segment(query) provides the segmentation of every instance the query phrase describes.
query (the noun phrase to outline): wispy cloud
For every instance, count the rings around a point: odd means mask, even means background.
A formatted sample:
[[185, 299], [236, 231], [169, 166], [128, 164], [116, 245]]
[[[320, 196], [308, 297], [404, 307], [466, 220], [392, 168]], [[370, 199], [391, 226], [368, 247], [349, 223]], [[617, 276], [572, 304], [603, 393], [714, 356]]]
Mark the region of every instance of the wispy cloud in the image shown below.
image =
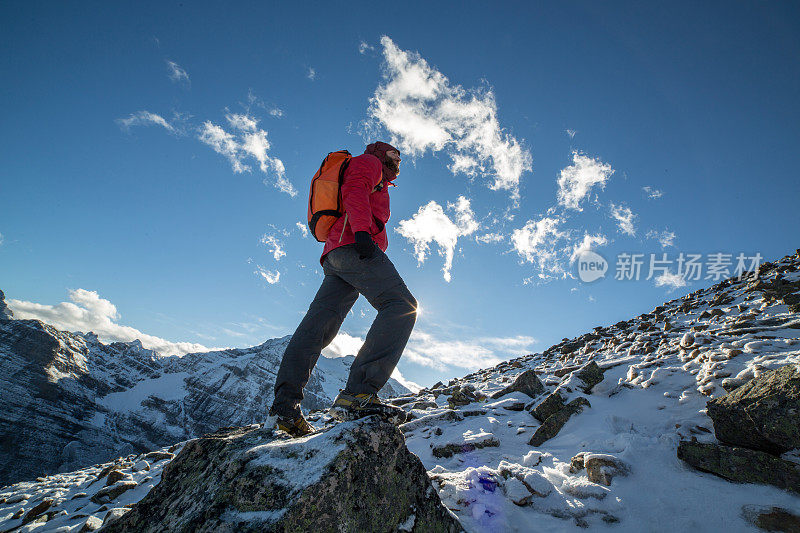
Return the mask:
[[102, 342], [128, 342], [138, 339], [145, 348], [151, 349], [163, 355], [184, 355], [188, 353], [208, 351], [210, 349], [200, 344], [187, 342], [173, 342], [144, 333], [132, 327], [119, 324], [120, 315], [116, 307], [108, 300], [100, 297], [97, 292], [83, 289], [68, 290], [70, 302], [63, 302], [56, 305], [48, 305], [12, 299], [7, 302], [17, 319], [38, 319], [60, 329], [69, 331], [94, 332]]
[[200, 141], [204, 143], [228, 159], [235, 173], [249, 172], [252, 168], [245, 162], [248, 157], [256, 160], [261, 171], [266, 174], [272, 174], [275, 178], [274, 186], [293, 197], [297, 195], [297, 191], [285, 175], [285, 166], [281, 160], [268, 154], [271, 146], [267, 138], [267, 132], [258, 128], [258, 120], [250, 115], [231, 113], [225, 117], [232, 131], [228, 132], [224, 128], [209, 121], [204, 122], [198, 137]]
[[586, 233], [582, 241], [574, 245], [572, 253], [570, 257], [570, 263], [574, 263], [583, 252], [592, 251], [596, 250], [598, 247], [606, 245], [608, 241], [607, 237], [601, 234], [589, 235], [591, 234]]
[[4, 241], [4, 238], [2, 233], [0, 233], [0, 245], [2, 245]]
[[298, 222], [297, 221], [296, 226], [301, 233], [303, 238], [304, 238], [308, 237], [309, 233], [309, 231], [307, 225], [302, 222]]
[[175, 126], [160, 115], [144, 110], [131, 114], [129, 117], [116, 119], [116, 123], [123, 129], [127, 131], [134, 126], [158, 125], [162, 127], [172, 134], [180, 134], [181, 132], [180, 128]]
[[308, 79], [312, 80], [312, 81], [316, 79], [317, 75], [316, 69], [309, 67], [306, 75]]
[[549, 217], [545, 216], [538, 220], [529, 220], [523, 227], [512, 232], [511, 240], [515, 250], [524, 260], [533, 264], [539, 268], [539, 278], [544, 279], [555, 277], [567, 277], [563, 259], [565, 251], [569, 249], [564, 243], [570, 234], [561, 228], [563, 220], [558, 217]]
[[462, 173], [472, 177], [480, 176], [488, 179], [491, 190], [507, 190], [516, 201], [519, 197], [519, 184], [522, 173], [532, 169], [532, 156], [517, 139], [503, 130], [497, 117], [497, 106], [492, 90], [484, 88], [468, 90], [456, 84], [451, 84], [447, 77], [431, 66], [417, 53], [402, 50], [386, 35], [381, 40], [385, 62], [383, 80], [374, 93], [368, 110], [369, 118], [365, 124], [368, 133], [377, 134], [383, 126], [389, 133], [392, 142], [408, 155], [417, 156], [429, 151], [444, 151], [451, 159], [450, 171], [454, 174]]
[[642, 187], [643, 190], [650, 199], [657, 199], [662, 197], [663, 195], [663, 191], [654, 188], [649, 186], [646, 186]]
[[571, 139], [574, 138], [577, 132], [577, 131], [571, 129], [567, 129], [565, 130], [567, 134]]
[[277, 284], [280, 279], [280, 273], [278, 270], [272, 271], [268, 270], [261, 266], [257, 264], [255, 273], [265, 280], [268, 284]]
[[610, 165], [602, 163], [601, 161], [573, 151], [573, 164], [561, 170], [558, 182], [559, 189], [558, 194], [558, 203], [568, 209], [582, 211], [581, 203], [590, 193], [594, 186], [603, 189], [608, 179], [614, 172]]
[[186, 71], [182, 68], [175, 62], [170, 60], [165, 60], [167, 65], [169, 78], [174, 82], [179, 82], [183, 80], [188, 83], [190, 82], [189, 77]]
[[374, 46], [373, 46], [362, 40], [359, 45], [358, 49], [360, 54], [364, 55], [368, 52], [371, 52], [375, 50]]
[[616, 220], [619, 231], [630, 236], [635, 236], [636, 231], [634, 222], [636, 215], [632, 212], [630, 208], [622, 205], [617, 205], [611, 202], [611, 216]]
[[470, 204], [470, 200], [461, 195], [455, 203], [448, 204], [448, 209], [454, 212], [454, 219], [450, 219], [439, 204], [434, 201], [420, 207], [417, 213], [407, 220], [401, 220], [396, 231], [406, 238], [414, 247], [415, 255], [420, 265], [424, 263], [430, 250], [430, 243], [437, 243], [439, 250], [439, 254], [446, 258], [442, 269], [444, 278], [447, 282], [451, 281], [451, 271], [455, 247], [459, 237], [469, 235], [475, 232], [479, 226], [475, 219]]
[[669, 272], [665, 272], [654, 278], [655, 287], [666, 287], [672, 290], [686, 286], [687, 282], [683, 277], [676, 273]]
[[476, 241], [481, 242], [486, 244], [491, 243], [496, 243], [501, 242], [505, 240], [505, 236], [500, 233], [487, 233], [482, 235], [475, 237]]
[[276, 261], [281, 259], [282, 257], [287, 256], [283, 248], [283, 243], [275, 235], [267, 234], [266, 233], [261, 237], [260, 241], [264, 246], [268, 247], [273, 256]]
[[676, 234], [666, 229], [662, 231], [651, 230], [646, 234], [646, 238], [658, 240], [662, 248], [666, 248], [672, 246], [674, 246], [674, 242], [676, 238]]

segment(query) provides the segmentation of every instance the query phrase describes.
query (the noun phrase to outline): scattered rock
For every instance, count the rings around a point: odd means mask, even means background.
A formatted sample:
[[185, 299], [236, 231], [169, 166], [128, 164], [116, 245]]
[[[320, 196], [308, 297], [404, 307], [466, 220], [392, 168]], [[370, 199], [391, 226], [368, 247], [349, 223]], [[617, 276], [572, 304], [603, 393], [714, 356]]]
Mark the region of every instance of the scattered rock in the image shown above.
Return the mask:
[[539, 426], [528, 443], [533, 446], [539, 446], [548, 440], [556, 436], [560, 430], [566, 423], [570, 417], [581, 412], [586, 407], [591, 407], [589, 401], [582, 397], [578, 397], [570, 402], [559, 411], [549, 417]]
[[41, 515], [51, 507], [55, 500], [49, 499], [45, 499], [29, 510], [23, 519], [22, 523], [27, 524], [33, 521]]
[[589, 481], [607, 486], [610, 486], [612, 479], [617, 476], [625, 476], [630, 473], [630, 469], [627, 464], [612, 455], [606, 454], [586, 454], [584, 457], [584, 463]]
[[576, 473], [584, 469], [585, 465], [584, 458], [587, 452], [580, 452], [572, 457], [570, 463], [570, 473]]
[[459, 406], [464, 406], [477, 401], [477, 398], [473, 391], [465, 387], [461, 387], [452, 394], [447, 400], [450, 408], [454, 409]]
[[742, 517], [747, 521], [762, 530], [792, 533], [800, 533], [800, 516], [780, 507], [770, 506], [746, 505], [742, 507]]
[[448, 458], [459, 453], [465, 453], [487, 447], [498, 447], [500, 444], [499, 440], [488, 433], [485, 437], [461, 443], [452, 443], [433, 447], [432, 454], [438, 458]]
[[509, 404], [505, 404], [501, 407], [506, 410], [519, 412], [524, 410], [526, 404], [523, 402], [514, 402]]
[[685, 348], [690, 347], [695, 343], [695, 338], [693, 334], [689, 332], [688, 332], [683, 335], [679, 345]]
[[89, 516], [84, 524], [78, 532], [81, 533], [89, 532], [98, 530], [103, 524], [103, 521], [99, 518], [95, 516]]
[[17, 493], [19, 494], [14, 494], [7, 498], [6, 503], [8, 505], [14, 504], [18, 503], [23, 502], [31, 498], [31, 495], [26, 493]]
[[434, 409], [438, 407], [437, 403], [432, 401], [419, 401], [414, 403], [409, 407], [412, 409], [417, 409], [421, 410]]
[[136, 487], [138, 485], [135, 481], [129, 480], [124, 481], [120, 481], [114, 484], [101, 489], [90, 498], [91, 501], [98, 504], [107, 503], [115, 499], [125, 492]]
[[532, 410], [531, 413], [534, 417], [541, 422], [544, 422], [548, 418], [562, 409], [563, 409], [566, 404], [563, 397], [559, 391], [555, 391], [549, 395]]
[[131, 510], [127, 507], [119, 507], [108, 510], [102, 522], [104, 526], [110, 524], [114, 522], [123, 516]]
[[149, 463], [145, 460], [140, 460], [133, 465], [132, 470], [135, 472], [145, 471], [149, 471], [150, 467]]
[[588, 394], [590, 393], [592, 388], [597, 384], [603, 381], [604, 377], [602, 369], [598, 366], [596, 362], [592, 361], [591, 362], [582, 367], [575, 376], [584, 382], [583, 391]]
[[155, 462], [166, 459], [172, 460], [175, 456], [173, 453], [161, 451], [153, 451], [145, 454], [144, 459], [148, 459]]
[[114, 469], [108, 473], [106, 482], [106, 486], [109, 486], [130, 476], [128, 476], [118, 469]]
[[330, 429], [299, 439], [276, 439], [271, 432], [257, 427], [227, 428], [187, 443], [176, 458], [163, 468], [162, 481], [126, 514], [103, 529], [105, 533], [129, 532], [150, 533], [165, 531], [251, 532], [264, 531], [395, 531], [414, 514], [414, 531], [457, 532], [463, 528], [442, 504], [420, 460], [406, 448], [402, 434], [395, 426], [368, 417], [357, 421], [339, 423]]
[[539, 379], [533, 370], [527, 370], [519, 375], [512, 384], [501, 390], [491, 395], [494, 400], [512, 392], [520, 392], [534, 398], [544, 392], [544, 386]]
[[789, 450], [800, 447], [800, 372], [796, 365], [791, 364], [776, 370], [767, 370], [747, 383], [733, 390], [726, 395], [708, 402], [707, 408], [708, 414], [713, 420], [716, 437], [723, 442], [764, 451], [778, 455]]
[[700, 470], [714, 474], [734, 482], [747, 483], [759, 483], [772, 485], [785, 490], [800, 493], [800, 465], [791, 462], [761, 451], [704, 443], [683, 441], [679, 443], [677, 452], [678, 458]]

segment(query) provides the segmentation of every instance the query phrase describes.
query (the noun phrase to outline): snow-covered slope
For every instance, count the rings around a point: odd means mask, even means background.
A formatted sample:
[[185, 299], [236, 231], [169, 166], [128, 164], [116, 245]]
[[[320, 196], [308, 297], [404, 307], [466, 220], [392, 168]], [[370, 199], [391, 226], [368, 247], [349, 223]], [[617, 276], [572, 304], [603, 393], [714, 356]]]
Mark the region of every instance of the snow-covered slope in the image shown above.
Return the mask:
[[[213, 431], [220, 427], [248, 425], [263, 420], [272, 401], [275, 376], [289, 337], [269, 340], [259, 346], [191, 354], [181, 357], [163, 357], [142, 347], [139, 342], [103, 344], [92, 334], [63, 332], [37, 320], [13, 320], [2, 314], [0, 320], [0, 485], [51, 473], [72, 470], [120, 456], [152, 450]], [[306, 409], [322, 408], [330, 404], [338, 389], [344, 386], [353, 356], [335, 359], [322, 357], [308, 384], [303, 404]], [[393, 396], [411, 391], [391, 379], [381, 394]]]
[[[393, 400], [411, 412], [412, 419], [402, 426], [408, 448], [422, 460], [445, 505], [456, 514], [467, 531], [578, 531], [584, 528], [619, 531], [756, 531], [745, 511], [775, 506], [800, 514], [800, 496], [767, 485], [735, 484], [691, 468], [676, 456], [679, 441], [715, 442], [712, 422], [706, 412], [706, 402], [768, 370], [800, 362], [800, 253], [762, 267], [759, 280], [730, 280], [667, 303], [637, 317], [559, 343], [544, 352], [520, 358]], [[108, 503], [89, 501], [103, 481], [94, 481], [104, 465], [0, 489], [0, 530], [18, 525], [35, 506], [52, 499], [46, 531], [77, 531], [88, 519], [98, 523], [141, 498], [154, 483], [168, 459], [150, 463], [148, 473], [133, 472], [145, 457], [132, 455], [116, 462], [121, 475], [129, 474], [139, 483]], [[585, 399], [591, 404], [571, 417], [555, 436], [537, 447], [528, 443], [541, 424], [529, 411], [557, 389]], [[531, 396], [519, 391], [491, 398], [529, 369], [544, 383], [544, 390]], [[604, 371], [601, 381], [583, 393], [574, 370], [593, 361]], [[608, 485], [588, 480], [587, 471], [590, 460], [607, 466], [593, 472], [613, 476]], [[318, 425], [333, 424], [327, 415], [317, 411], [309, 417]], [[573, 468], [573, 458], [583, 451], [586, 468]], [[783, 454], [785, 460], [800, 462], [797, 449]]]

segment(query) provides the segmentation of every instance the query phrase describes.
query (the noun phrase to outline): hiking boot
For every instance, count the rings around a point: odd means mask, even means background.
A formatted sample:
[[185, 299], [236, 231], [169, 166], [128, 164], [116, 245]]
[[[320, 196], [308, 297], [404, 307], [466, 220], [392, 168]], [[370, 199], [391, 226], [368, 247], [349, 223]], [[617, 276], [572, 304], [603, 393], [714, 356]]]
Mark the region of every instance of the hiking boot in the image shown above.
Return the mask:
[[304, 436], [312, 433], [317, 430], [308, 423], [301, 413], [296, 417], [282, 415], [270, 409], [269, 417], [274, 417], [274, 428], [285, 432], [295, 438]]
[[345, 391], [341, 390], [329, 411], [331, 416], [340, 420], [353, 420], [376, 414], [386, 421], [398, 425], [404, 423], [407, 417], [405, 411], [398, 407], [381, 402], [377, 394], [369, 393], [352, 394]]

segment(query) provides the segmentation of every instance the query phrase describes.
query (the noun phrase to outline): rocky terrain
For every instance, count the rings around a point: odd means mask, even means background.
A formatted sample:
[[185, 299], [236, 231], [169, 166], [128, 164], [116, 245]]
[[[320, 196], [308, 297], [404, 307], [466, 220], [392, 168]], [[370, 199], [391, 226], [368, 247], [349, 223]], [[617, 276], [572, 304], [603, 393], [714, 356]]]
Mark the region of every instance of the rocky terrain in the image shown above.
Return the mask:
[[[213, 431], [222, 426], [246, 425], [262, 421], [272, 401], [274, 381], [283, 352], [290, 337], [269, 340], [256, 347], [164, 357], [142, 347], [139, 342], [103, 344], [95, 335], [61, 331], [37, 320], [14, 320], [0, 290], [0, 486], [53, 473], [73, 470], [121, 456], [149, 451]], [[303, 404], [307, 410], [327, 407], [345, 383], [353, 356], [333, 359], [321, 357], [310, 379]], [[410, 391], [391, 379], [381, 394], [392, 396]]]
[[[391, 400], [408, 411], [411, 419], [400, 427], [408, 450], [419, 458], [439, 499], [467, 531], [577, 531], [587, 529], [622, 531], [800, 531], [800, 256], [800, 252], [763, 266], [744, 280], [732, 279], [669, 302], [639, 316], [562, 341], [541, 353], [525, 356]], [[39, 478], [0, 489], [0, 531], [89, 531], [106, 524], [107, 531], [127, 530], [147, 513], [185, 500], [187, 492], [219, 489], [217, 470], [209, 479], [174, 476], [191, 458], [187, 442], [151, 454], [133, 454], [78, 471]], [[280, 495], [297, 494], [296, 500], [317, 481], [299, 483], [285, 472], [324, 471], [333, 476], [320, 485], [320, 494], [337, 482], [345, 499], [353, 488], [346, 466], [341, 478], [332, 473], [339, 448], [316, 446], [317, 439], [333, 439], [354, 427], [335, 423], [321, 410], [308, 417], [321, 431], [303, 439], [288, 439], [259, 426], [228, 430], [209, 439], [258, 434], [266, 447], [294, 447], [280, 458], [271, 451], [264, 463], [278, 466], [274, 477], [266, 476], [259, 486], [276, 487], [273, 499], [242, 489], [226, 508], [209, 506], [208, 525], [221, 516], [236, 517], [244, 531], [259, 519], [265, 530], [279, 530], [275, 514], [290, 514]], [[391, 509], [385, 531], [431, 531], [410, 518], [416, 501]], [[410, 502], [422, 487], [410, 465], [401, 502]], [[369, 456], [369, 442], [351, 437], [349, 447], [357, 454]], [[382, 516], [383, 508], [377, 504], [362, 510], [371, 516]], [[392, 439], [388, 429], [373, 430], [376, 439]], [[222, 460], [235, 461], [235, 454], [221, 454]], [[406, 457], [395, 444], [395, 457]], [[247, 509], [248, 502], [266, 508]], [[187, 502], [184, 515], [193, 516]]]

